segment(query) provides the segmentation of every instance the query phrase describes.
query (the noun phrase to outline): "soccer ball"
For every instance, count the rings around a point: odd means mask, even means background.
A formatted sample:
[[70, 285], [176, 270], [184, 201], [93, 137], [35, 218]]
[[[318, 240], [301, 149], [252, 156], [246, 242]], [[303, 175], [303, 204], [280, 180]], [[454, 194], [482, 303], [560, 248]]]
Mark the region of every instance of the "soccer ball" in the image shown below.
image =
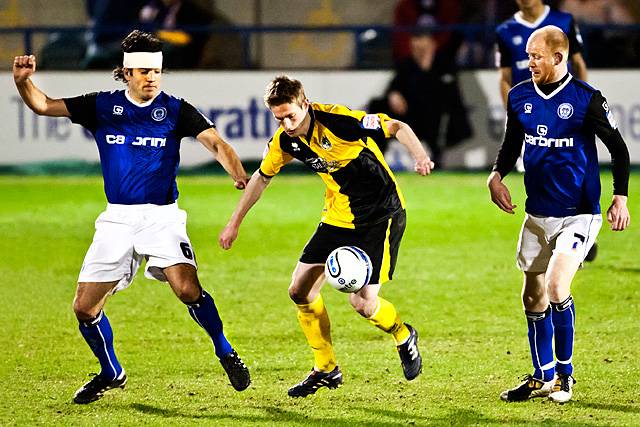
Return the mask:
[[369, 256], [360, 248], [353, 246], [343, 246], [332, 251], [328, 257], [325, 264], [325, 275], [328, 282], [331, 286], [339, 291], [347, 293], [354, 293], [360, 290], [364, 286], [368, 284], [372, 273], [372, 265]]

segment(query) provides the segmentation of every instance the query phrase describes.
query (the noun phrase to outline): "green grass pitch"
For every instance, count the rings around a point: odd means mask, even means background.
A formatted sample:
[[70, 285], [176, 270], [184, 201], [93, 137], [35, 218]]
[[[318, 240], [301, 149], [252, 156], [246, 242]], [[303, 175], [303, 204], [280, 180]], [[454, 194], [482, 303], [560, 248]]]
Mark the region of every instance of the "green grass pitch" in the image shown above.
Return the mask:
[[[298, 400], [288, 398], [285, 391], [307, 373], [313, 362], [286, 291], [290, 275], [301, 250], [318, 223], [324, 188], [316, 176], [282, 176], [275, 179], [245, 221], [233, 249], [227, 253], [217, 246], [217, 237], [241, 194], [223, 177], [187, 177], [179, 179], [180, 205], [189, 213], [189, 232], [198, 257], [202, 284], [213, 294], [224, 321], [228, 336], [251, 370], [253, 384], [243, 393], [234, 392], [214, 357], [209, 338], [199, 329], [167, 286], [138, 276], [131, 288], [112, 297], [106, 307], [114, 330], [116, 350], [130, 378], [126, 389], [109, 392], [102, 400], [85, 406], [71, 404], [72, 394], [99, 366], [79, 334], [71, 306], [77, 273], [93, 233], [93, 221], [105, 205], [100, 178], [0, 176], [0, 425], [290, 425], [294, 426], [490, 425], [630, 426], [640, 424], [640, 330], [638, 326], [640, 293], [640, 212], [637, 195], [640, 174], [631, 175], [631, 229], [615, 234], [605, 225], [599, 236], [600, 253], [596, 261], [578, 273], [573, 285], [577, 311], [575, 400], [562, 406], [540, 399], [512, 405], [499, 401], [499, 393], [531, 369], [520, 298], [521, 274], [515, 267], [514, 252], [525, 203], [521, 175], [507, 177], [518, 212], [512, 216], [502, 213], [490, 202], [483, 174], [436, 173], [427, 179], [403, 173], [398, 177], [408, 203], [408, 227], [402, 244], [394, 281], [384, 286], [381, 294], [395, 304], [402, 318], [419, 329], [425, 369], [415, 382], [405, 382], [392, 340], [360, 318], [350, 307], [346, 297], [327, 286], [323, 292], [331, 318], [335, 350], [346, 380], [343, 387]], [[603, 174], [603, 204], [606, 210], [612, 189], [608, 172]]]

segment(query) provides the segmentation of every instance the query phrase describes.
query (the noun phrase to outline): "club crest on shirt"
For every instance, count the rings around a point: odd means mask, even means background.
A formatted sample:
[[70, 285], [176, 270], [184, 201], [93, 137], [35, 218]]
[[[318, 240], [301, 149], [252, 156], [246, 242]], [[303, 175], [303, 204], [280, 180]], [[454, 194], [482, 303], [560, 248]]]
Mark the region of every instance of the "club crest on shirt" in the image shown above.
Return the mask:
[[113, 108], [113, 114], [116, 115], [122, 115], [124, 110], [124, 109], [122, 106], [118, 105], [114, 105]]
[[328, 138], [325, 136], [324, 135], [321, 139], [321, 145], [323, 149], [328, 151], [332, 149], [332, 145]]
[[376, 114], [366, 114], [363, 118], [361, 124], [362, 128], [376, 130], [381, 128], [380, 119], [378, 115]]
[[522, 44], [523, 43], [523, 39], [522, 36], [518, 35], [517, 35], [512, 38], [512, 43], [517, 46]]
[[531, 114], [532, 112], [532, 104], [530, 103], [525, 103], [524, 106], [524, 113], [527, 114]]
[[563, 103], [558, 106], [557, 112], [558, 116], [562, 119], [566, 119], [570, 118], [573, 114], [574, 108], [573, 110], [573, 106], [569, 103]]
[[159, 122], [160, 121], [164, 120], [167, 114], [167, 110], [163, 107], [157, 107], [152, 110], [151, 115], [152, 119]]

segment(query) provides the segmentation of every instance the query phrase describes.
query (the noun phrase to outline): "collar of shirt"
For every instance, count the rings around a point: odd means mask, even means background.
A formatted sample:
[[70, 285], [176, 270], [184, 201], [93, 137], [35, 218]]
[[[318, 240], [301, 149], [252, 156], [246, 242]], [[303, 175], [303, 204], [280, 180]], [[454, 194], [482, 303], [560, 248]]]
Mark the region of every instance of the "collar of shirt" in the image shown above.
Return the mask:
[[569, 77], [569, 72], [562, 77], [559, 81], [543, 85], [538, 86], [538, 87], [545, 95], [549, 95], [551, 93], [563, 84]]
[[309, 128], [305, 137], [306, 141], [310, 146], [311, 144], [311, 140], [314, 132], [315, 120], [315, 115], [311, 105], [309, 105], [308, 112], [310, 116], [311, 120], [309, 126]]

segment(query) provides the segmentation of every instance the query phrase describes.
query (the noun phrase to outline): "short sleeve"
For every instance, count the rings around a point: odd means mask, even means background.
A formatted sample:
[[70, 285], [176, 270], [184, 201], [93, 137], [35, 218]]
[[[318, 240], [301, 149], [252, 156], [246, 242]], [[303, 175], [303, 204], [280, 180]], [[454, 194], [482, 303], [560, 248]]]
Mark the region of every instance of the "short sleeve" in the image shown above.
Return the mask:
[[211, 128], [215, 128], [215, 125], [192, 105], [185, 100], [181, 100], [181, 103], [178, 118], [177, 127], [177, 132], [178, 138], [189, 137], [195, 137], [205, 130]]
[[272, 137], [267, 146], [261, 163], [259, 169], [260, 174], [268, 178], [272, 177], [279, 173], [283, 166], [290, 162], [293, 158], [292, 156], [282, 150], [280, 146], [279, 139], [281, 132]]
[[510, 50], [501, 37], [498, 36], [496, 46], [496, 67], [498, 68], [511, 67], [512, 61], [512, 54]]
[[360, 126], [364, 129], [366, 133], [373, 133], [378, 135], [370, 135], [373, 136], [380, 136], [381, 133], [385, 138], [391, 138], [391, 134], [389, 132], [387, 127], [387, 123], [392, 120], [387, 114], [381, 113], [377, 113], [375, 114], [364, 114], [360, 120]]
[[63, 102], [65, 103], [66, 107], [70, 114], [70, 118], [73, 123], [76, 123], [81, 125], [93, 133], [95, 133], [97, 126], [97, 111], [96, 102], [98, 93], [96, 92], [69, 98], [63, 98]]

